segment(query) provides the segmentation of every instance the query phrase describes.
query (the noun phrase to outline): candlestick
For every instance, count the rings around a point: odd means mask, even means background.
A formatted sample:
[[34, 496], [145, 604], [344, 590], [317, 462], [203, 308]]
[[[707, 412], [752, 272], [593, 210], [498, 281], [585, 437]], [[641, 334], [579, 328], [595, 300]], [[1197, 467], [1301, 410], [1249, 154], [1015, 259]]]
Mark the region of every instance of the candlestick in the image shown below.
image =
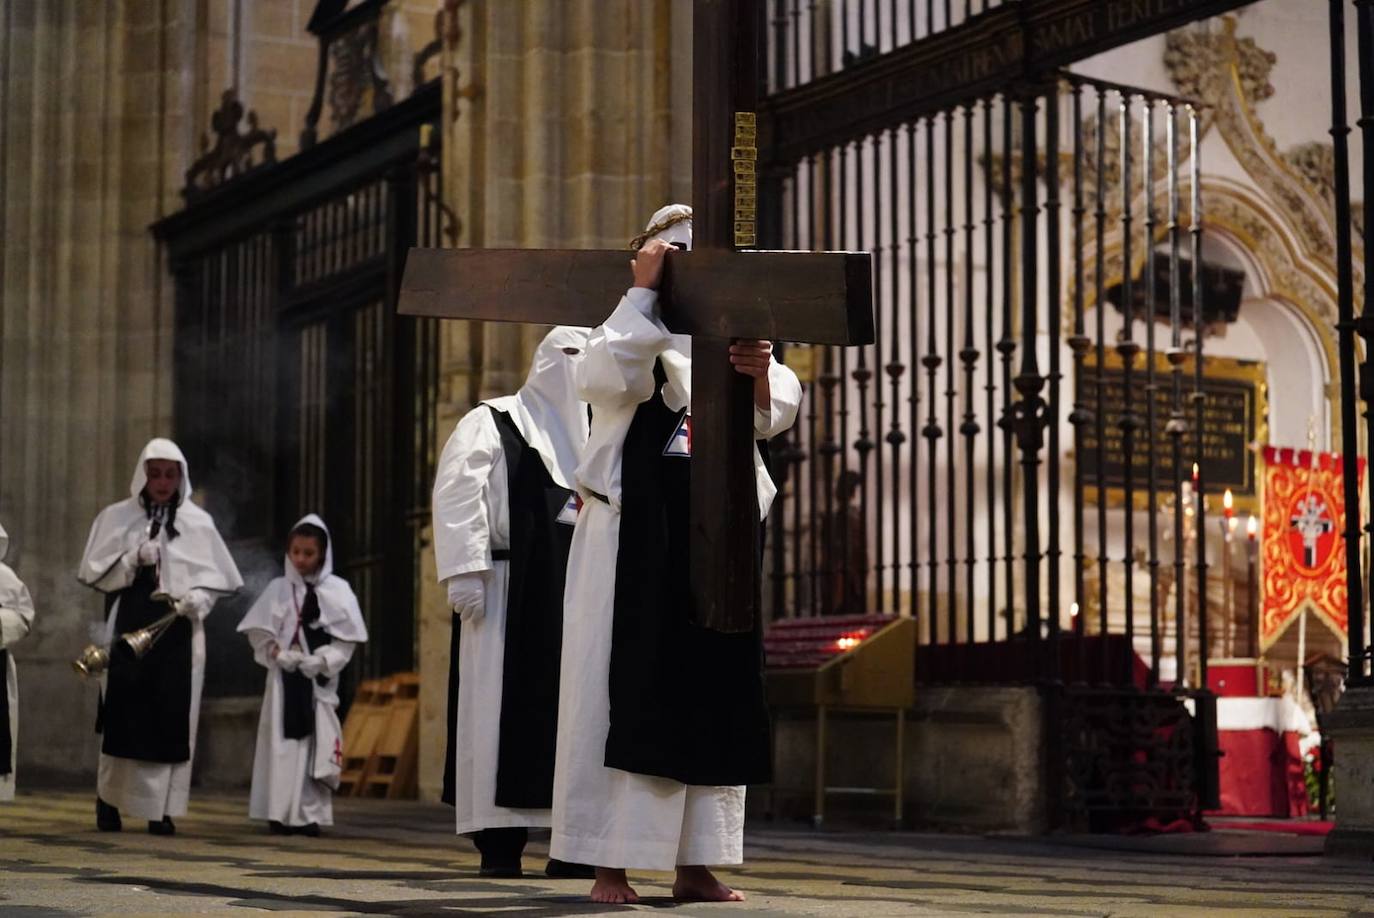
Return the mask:
[[1255, 657], [1257, 650], [1257, 630], [1259, 626], [1258, 567], [1257, 518], [1251, 514], [1247, 522], [1247, 603], [1249, 618], [1247, 628], [1248, 656]]
[[1231, 567], [1231, 525], [1234, 521], [1231, 490], [1225, 491], [1224, 504], [1224, 518], [1218, 521], [1223, 540], [1221, 548], [1222, 563], [1224, 627], [1220, 636], [1223, 656], [1230, 657], [1234, 655], [1235, 635], [1235, 593]]

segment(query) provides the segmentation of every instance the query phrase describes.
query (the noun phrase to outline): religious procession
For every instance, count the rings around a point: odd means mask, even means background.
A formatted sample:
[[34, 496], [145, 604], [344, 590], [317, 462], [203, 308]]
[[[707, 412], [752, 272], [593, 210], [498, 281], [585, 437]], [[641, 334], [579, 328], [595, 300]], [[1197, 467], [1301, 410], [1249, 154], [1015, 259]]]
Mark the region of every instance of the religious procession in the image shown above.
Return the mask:
[[[1370, 487], [1374, 257], [1366, 200], [1374, 177], [1374, 4], [1363, 0], [1205, 0], [1135, 4], [1042, 0], [215, 0], [195, 4], [18, 0], [1, 17], [0, 213], [0, 671], [0, 915], [224, 914], [251, 908], [307, 914], [605, 914], [648, 908], [776, 914], [1359, 914], [1374, 893], [1374, 492]], [[101, 93], [67, 80], [77, 63], [107, 77]]]

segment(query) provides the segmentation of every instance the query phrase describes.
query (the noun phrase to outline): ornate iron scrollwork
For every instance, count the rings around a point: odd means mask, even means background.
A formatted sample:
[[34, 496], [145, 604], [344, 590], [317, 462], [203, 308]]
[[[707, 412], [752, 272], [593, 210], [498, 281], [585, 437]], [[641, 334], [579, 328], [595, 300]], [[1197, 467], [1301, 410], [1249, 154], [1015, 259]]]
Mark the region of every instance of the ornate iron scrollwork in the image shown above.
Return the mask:
[[306, 28], [320, 40], [319, 57], [313, 98], [300, 137], [300, 148], [307, 149], [318, 141], [318, 124], [327, 95], [333, 131], [345, 130], [361, 119], [389, 108], [394, 102], [390, 81], [383, 65], [380, 38], [380, 20], [388, 0], [366, 0], [348, 9], [336, 0], [320, 0]]
[[387, 76], [382, 67], [379, 52], [379, 31], [376, 22], [369, 22], [331, 42], [329, 49], [333, 66], [329, 78], [328, 98], [331, 118], [335, 130], [342, 130], [356, 123], [370, 93], [372, 114], [390, 107], [393, 101]]
[[[263, 165], [275, 162], [275, 129], [264, 129], [259, 126], [256, 112], [244, 110], [233, 89], [223, 91], [220, 108], [212, 115], [211, 122], [214, 143], [211, 147], [210, 133], [202, 136], [202, 152], [185, 173], [186, 183], [182, 191], [184, 197], [189, 200]], [[241, 120], [247, 120], [247, 131], [241, 131], [239, 125]], [[255, 148], [262, 146], [261, 156], [255, 160]]]
[[1064, 814], [1069, 825], [1100, 832], [1120, 829], [1151, 817], [1162, 822], [1194, 817], [1197, 805], [1195, 725], [1181, 697], [1157, 692], [1069, 687], [1064, 690], [1062, 726], [1065, 788]]

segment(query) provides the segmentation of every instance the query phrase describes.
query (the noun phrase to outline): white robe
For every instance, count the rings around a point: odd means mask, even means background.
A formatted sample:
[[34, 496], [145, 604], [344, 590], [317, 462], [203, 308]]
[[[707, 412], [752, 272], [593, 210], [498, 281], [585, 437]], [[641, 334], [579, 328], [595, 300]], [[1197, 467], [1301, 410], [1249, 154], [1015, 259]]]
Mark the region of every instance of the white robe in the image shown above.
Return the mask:
[[[198, 613], [192, 616], [192, 660], [189, 717], [189, 760], [179, 763], [150, 762], [100, 754], [98, 765], [98, 797], [121, 811], [121, 816], [152, 821], [184, 815], [188, 800], [205, 666], [205, 641], [203, 620], [219, 597], [234, 592], [243, 585], [239, 572], [210, 515], [189, 500], [192, 492], [185, 458], [173, 442], [159, 438], [149, 442], [137, 462], [130, 487], [131, 497], [107, 507], [94, 520], [78, 574], [79, 581], [103, 593], [116, 592], [132, 585], [138, 569], [133, 557], [147, 533], [147, 518], [137, 498], [145, 483], [145, 462], [151, 458], [178, 461], [182, 467], [181, 500], [175, 524], [182, 533], [173, 541], [164, 527], [158, 537], [161, 552], [160, 575], [162, 588], [178, 600], [199, 596]], [[119, 608], [118, 600], [106, 618], [104, 641], [107, 645], [114, 641]], [[101, 687], [104, 691], [107, 680], [102, 676]]]
[[[281, 625], [276, 634], [260, 629], [247, 630], [246, 634], [253, 648], [255, 661], [268, 671], [257, 735], [249, 808], [250, 819], [275, 821], [291, 826], [332, 826], [332, 789], [314, 776], [315, 740], [319, 734], [303, 739], [290, 739], [283, 736], [283, 703], [282, 670], [268, 654], [271, 645], [285, 649], [292, 646], [295, 624], [294, 614], [281, 616]], [[321, 673], [329, 678], [326, 685], [313, 684], [317, 731], [337, 708], [339, 675], [350, 661], [356, 647], [356, 642], [335, 640], [315, 651], [327, 661]], [[286, 578], [276, 578], [263, 594], [282, 593]], [[292, 605], [288, 589], [285, 593], [285, 605]], [[272, 600], [280, 606], [281, 595]], [[294, 647], [309, 654], [302, 646]]]
[[[288, 826], [333, 826], [331, 780], [337, 785], [337, 767], [330, 769], [327, 757], [342, 757], [337, 717], [339, 677], [351, 659], [357, 644], [367, 641], [367, 631], [356, 596], [347, 582], [333, 574], [332, 535], [321, 567], [313, 579], [320, 608], [319, 626], [331, 636], [331, 641], [313, 652], [325, 661], [320, 674], [328, 677], [325, 686], [312, 679], [316, 731], [308, 738], [293, 739], [283, 736], [283, 670], [270, 653], [272, 646], [311, 654], [304, 636], [299, 634], [299, 617], [306, 594], [305, 582], [288, 557], [284, 565], [284, 576], [272, 580], [236, 628], [252, 645], [255, 661], [268, 671], [256, 742], [249, 806], [249, 818], [279, 822]], [[321, 518], [309, 513], [292, 528], [308, 523], [330, 532]]]
[[[7, 565], [0, 563], [0, 649], [8, 649], [29, 633], [34, 616], [34, 607], [27, 588]], [[12, 800], [15, 794], [16, 780], [18, 725], [18, 697], [17, 668], [12, 651], [7, 656], [8, 664], [3, 677], [7, 682], [11, 751], [10, 774], [0, 776], [0, 802]], [[4, 556], [4, 532], [0, 528], [0, 559]]]
[[[509, 549], [509, 495], [505, 455], [497, 425], [490, 409], [481, 404], [461, 419], [445, 446], [438, 465], [434, 495], [435, 547], [438, 576], [441, 582], [462, 573], [482, 572], [485, 586], [484, 614], [461, 623], [459, 665], [460, 678], [454, 740], [455, 816], [456, 833], [463, 834], [489, 828], [550, 826], [550, 810], [502, 807], [495, 804], [503, 688], [506, 613], [509, 561], [491, 559], [491, 551]], [[505, 407], [503, 398], [490, 402], [497, 408]]]
[[[559, 720], [551, 856], [565, 861], [624, 869], [670, 870], [679, 865], [722, 865], [742, 862], [745, 788], [698, 786], [612, 769], [603, 765], [609, 725], [609, 677], [620, 516], [620, 475], [624, 440], [639, 404], [655, 395], [654, 360], [662, 357], [668, 380], [663, 393], [671, 409], [690, 404], [690, 338], [670, 335], [655, 314], [656, 293], [633, 287], [606, 322], [593, 332], [579, 375], [579, 395], [592, 405], [593, 422], [587, 450], [577, 472], [578, 488], [586, 497], [574, 534], [565, 596]], [[794, 373], [776, 363], [770, 368], [771, 411], [755, 411], [755, 433], [760, 439], [776, 436], [794, 423], [802, 391]], [[756, 451], [756, 474], [761, 517], [766, 513], [776, 492]], [[608, 504], [590, 495], [594, 492], [607, 497]]]

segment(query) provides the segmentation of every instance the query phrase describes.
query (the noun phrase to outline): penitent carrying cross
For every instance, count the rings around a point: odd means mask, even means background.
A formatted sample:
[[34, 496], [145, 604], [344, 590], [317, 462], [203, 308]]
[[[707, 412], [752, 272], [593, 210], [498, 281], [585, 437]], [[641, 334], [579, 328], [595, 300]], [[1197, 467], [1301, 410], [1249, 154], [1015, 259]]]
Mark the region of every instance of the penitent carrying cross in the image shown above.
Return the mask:
[[[698, 623], [722, 632], [748, 631], [759, 623], [761, 563], [753, 455], [752, 380], [732, 370], [727, 352], [732, 339], [760, 339], [834, 345], [868, 345], [874, 337], [869, 254], [737, 251], [755, 247], [756, 183], [756, 112], [761, 76], [762, 3], [758, 0], [695, 0], [693, 26], [693, 171], [694, 251], [668, 255], [659, 294], [664, 321], [671, 332], [692, 335], [693, 454], [690, 506], [692, 592]], [[625, 251], [416, 249], [409, 253], [398, 306], [402, 314], [444, 318], [597, 326], [607, 317], [629, 283]]]

